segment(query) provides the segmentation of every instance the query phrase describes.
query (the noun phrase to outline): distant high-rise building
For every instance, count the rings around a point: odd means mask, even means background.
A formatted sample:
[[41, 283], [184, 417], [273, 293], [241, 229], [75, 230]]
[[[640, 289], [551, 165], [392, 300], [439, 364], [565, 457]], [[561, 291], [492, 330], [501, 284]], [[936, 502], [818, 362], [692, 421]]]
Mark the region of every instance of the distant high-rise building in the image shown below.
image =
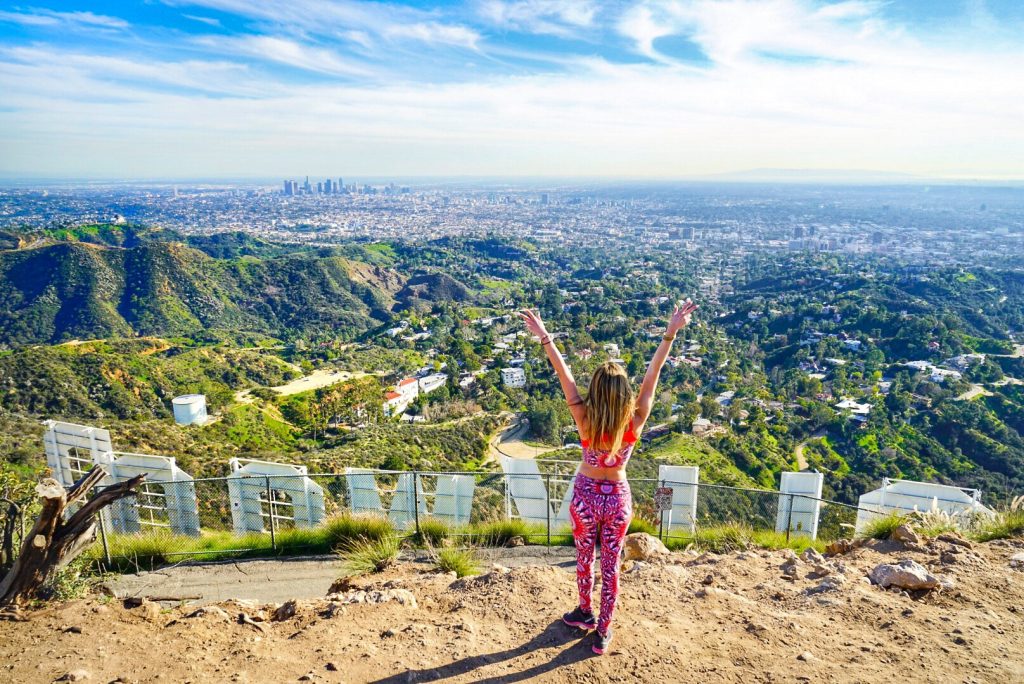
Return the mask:
[[800, 239], [804, 237], [804, 227], [801, 225], [796, 225], [793, 230], [793, 239]]
[[283, 181], [284, 188], [283, 193], [287, 196], [292, 194], [291, 189], [291, 181], [287, 180]]
[[345, 191], [345, 187], [343, 182], [343, 178], [339, 177], [337, 181], [336, 191], [339, 193], [344, 193]]
[[303, 186], [303, 191], [306, 193], [311, 193], [312, 189], [308, 176], [307, 175]]
[[681, 239], [686, 240], [694, 240], [694, 228], [691, 226], [686, 226], [681, 229], [680, 233]]
[[542, 193], [540, 197], [540, 204], [543, 205], [548, 205], [550, 200], [548, 193]]
[[323, 194], [324, 192], [324, 185], [322, 182], [318, 182], [317, 185], [317, 193], [319, 194]]

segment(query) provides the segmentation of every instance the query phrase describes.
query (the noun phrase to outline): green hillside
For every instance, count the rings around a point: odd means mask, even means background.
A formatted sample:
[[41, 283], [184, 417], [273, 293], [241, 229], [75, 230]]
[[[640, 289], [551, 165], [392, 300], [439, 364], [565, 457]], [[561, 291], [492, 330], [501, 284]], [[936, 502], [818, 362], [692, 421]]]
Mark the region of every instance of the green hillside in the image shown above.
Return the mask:
[[219, 259], [181, 243], [150, 241], [127, 248], [100, 246], [79, 241], [63, 241], [34, 248], [0, 252], [0, 347], [133, 335], [194, 335], [210, 329], [245, 330], [285, 336], [296, 334], [327, 334], [340, 338], [352, 338], [388, 318], [397, 284], [367, 274], [366, 266], [340, 256], [309, 251], [265, 258], [250, 255]]

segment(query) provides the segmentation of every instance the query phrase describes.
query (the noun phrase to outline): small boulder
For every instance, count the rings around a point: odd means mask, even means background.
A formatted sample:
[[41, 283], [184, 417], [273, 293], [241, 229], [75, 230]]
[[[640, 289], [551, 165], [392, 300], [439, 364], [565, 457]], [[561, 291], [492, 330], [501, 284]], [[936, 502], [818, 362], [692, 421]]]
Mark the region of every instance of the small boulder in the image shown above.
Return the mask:
[[393, 600], [407, 607], [414, 609], [418, 608], [418, 604], [414, 594], [409, 589], [391, 589], [386, 592], [387, 600]]
[[88, 681], [92, 679], [92, 675], [89, 671], [82, 669], [75, 669], [67, 672], [56, 680], [62, 682], [77, 682]]
[[894, 564], [883, 563], [877, 566], [870, 572], [870, 580], [883, 588], [895, 587], [900, 589], [915, 590], [929, 590], [939, 588], [940, 580], [929, 572], [923, 566], [912, 560], [906, 559]]
[[229, 622], [230, 618], [229, 614], [223, 609], [218, 606], [205, 606], [197, 609], [186, 616], [188, 618], [201, 618], [208, 617]]
[[162, 607], [157, 603], [146, 599], [144, 599], [139, 607], [144, 618], [150, 621], [156, 620], [161, 617]]
[[659, 539], [646, 533], [641, 532], [627, 535], [624, 542], [624, 559], [629, 560], [650, 561], [656, 557], [669, 553], [669, 551]]
[[847, 539], [839, 539], [827, 545], [825, 550], [827, 555], [842, 555], [850, 552], [857, 548], [859, 544], [853, 540]]
[[921, 540], [919, 536], [909, 524], [901, 524], [890, 535], [890, 539], [908, 544], [919, 544]]
[[806, 593], [810, 595], [826, 592], [837, 591], [843, 586], [846, 581], [844, 575], [831, 575], [821, 580], [817, 586], [807, 589]]
[[801, 556], [802, 560], [807, 563], [813, 565], [824, 563], [825, 561], [824, 557], [814, 548], [807, 548]]
[[272, 621], [284, 621], [294, 617], [297, 611], [297, 602], [294, 600], [289, 600], [276, 608], [273, 613], [272, 617]]
[[1009, 566], [1014, 569], [1024, 570], [1024, 552], [1020, 552], [1012, 555], [1009, 561]]

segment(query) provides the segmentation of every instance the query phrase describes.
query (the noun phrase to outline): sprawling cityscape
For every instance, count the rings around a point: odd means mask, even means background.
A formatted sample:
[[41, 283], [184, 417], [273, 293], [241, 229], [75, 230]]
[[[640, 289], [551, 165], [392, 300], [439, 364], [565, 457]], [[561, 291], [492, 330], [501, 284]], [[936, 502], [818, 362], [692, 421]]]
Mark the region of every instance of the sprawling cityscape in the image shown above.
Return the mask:
[[325, 245], [351, 239], [430, 239], [453, 235], [526, 236], [543, 242], [614, 243], [619, 241], [672, 244], [689, 250], [722, 251], [737, 256], [756, 251], [802, 251], [886, 255], [922, 263], [956, 263], [968, 257], [998, 263], [1021, 251], [1024, 229], [1016, 202], [1021, 189], [1014, 186], [888, 185], [877, 186], [728, 184], [700, 183], [617, 184], [602, 183], [543, 185], [511, 182], [414, 185], [343, 183], [343, 178], [305, 181], [284, 180], [282, 190], [258, 185], [244, 186], [120, 186], [9, 190], [0, 192], [0, 227], [72, 225], [81, 221], [140, 222], [192, 233], [235, 230], [278, 240]]

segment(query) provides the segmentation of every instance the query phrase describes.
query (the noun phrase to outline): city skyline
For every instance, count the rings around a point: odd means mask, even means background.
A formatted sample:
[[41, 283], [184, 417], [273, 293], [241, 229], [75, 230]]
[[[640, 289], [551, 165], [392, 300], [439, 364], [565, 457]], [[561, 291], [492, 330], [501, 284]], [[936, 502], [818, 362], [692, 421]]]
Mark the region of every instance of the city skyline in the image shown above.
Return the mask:
[[809, 169], [811, 176], [862, 172], [911, 178], [1024, 179], [1024, 103], [1016, 85], [1024, 60], [1024, 6], [1007, 0], [940, 3], [788, 0], [670, 1], [468, 0], [464, 2], [242, 2], [238, 0], [167, 0], [130, 7], [112, 2], [0, 4], [0, 177], [102, 178], [291, 177], [284, 170], [348, 168], [350, 177], [524, 177], [711, 178], [752, 169]]

